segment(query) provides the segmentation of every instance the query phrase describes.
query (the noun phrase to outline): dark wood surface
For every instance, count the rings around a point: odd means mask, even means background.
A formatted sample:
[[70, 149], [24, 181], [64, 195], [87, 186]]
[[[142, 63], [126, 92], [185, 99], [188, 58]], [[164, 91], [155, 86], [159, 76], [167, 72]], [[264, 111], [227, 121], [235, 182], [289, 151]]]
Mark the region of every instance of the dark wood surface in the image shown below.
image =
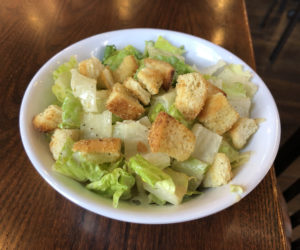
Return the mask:
[[235, 205], [221, 212], [202, 219], [189, 222], [167, 225], [143, 225], [120, 222], [91, 213], [68, 201], [50, 187], [37, 173], [26, 156], [20, 138], [18, 125], [19, 111], [22, 97], [30, 80], [38, 69], [51, 57], [65, 47], [79, 40], [98, 33], [118, 29], [138, 27], [148, 27], [170, 29], [184, 32], [204, 38], [222, 46], [239, 56], [255, 69], [255, 64], [244, 2], [240, 0], [172, 1], [138, 0], [88, 1], [66, 1], [52, 0], [34, 1], [0, 0], [0, 58], [1, 62], [0, 77], [0, 122], [1, 163], [0, 172], [0, 249], [286, 249], [287, 245], [279, 203], [273, 167], [259, 186], [244, 199]]

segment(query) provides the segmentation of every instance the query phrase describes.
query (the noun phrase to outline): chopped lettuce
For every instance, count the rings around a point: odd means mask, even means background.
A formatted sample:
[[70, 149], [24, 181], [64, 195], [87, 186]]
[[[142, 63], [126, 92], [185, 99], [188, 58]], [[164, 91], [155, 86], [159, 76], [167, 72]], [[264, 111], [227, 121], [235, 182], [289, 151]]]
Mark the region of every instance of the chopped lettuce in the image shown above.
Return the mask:
[[100, 91], [96, 91], [96, 100], [98, 112], [101, 113], [106, 110], [107, 110], [106, 107], [106, 102], [108, 98], [110, 93], [109, 90], [98, 90]]
[[157, 40], [154, 44], [154, 47], [160, 49], [164, 51], [167, 51], [173, 54], [177, 55], [181, 55], [186, 52], [185, 51], [183, 46], [179, 47], [177, 47], [173, 45], [168, 41], [161, 36], [159, 36]]
[[143, 154], [142, 155], [143, 157], [152, 164], [157, 167], [161, 169], [163, 169], [171, 165], [171, 160], [169, 156], [167, 154], [159, 152], [155, 153], [151, 152]]
[[66, 72], [70, 72], [70, 70], [76, 68], [78, 64], [78, 63], [75, 56], [72, 56], [69, 61], [64, 63], [57, 68], [57, 69], [53, 71], [52, 76], [53, 74], [53, 79], [54, 81], [58, 79], [60, 75]]
[[81, 182], [84, 182], [88, 180], [93, 181], [99, 180], [107, 171], [104, 166], [90, 163], [86, 161], [77, 154], [72, 151], [73, 143], [72, 139], [69, 138], [66, 142], [58, 159], [55, 163], [53, 167], [55, 171]]
[[117, 122], [113, 127], [113, 137], [118, 138], [120, 138], [124, 143], [124, 154], [126, 159], [128, 159], [133, 156], [139, 153], [139, 145], [142, 145], [142, 147], [147, 149], [147, 152], [149, 147], [148, 142], [148, 128], [137, 121], [126, 120], [122, 122]]
[[248, 97], [240, 97], [230, 96], [226, 99], [228, 99], [228, 101], [235, 110], [239, 113], [240, 117], [249, 117], [250, 115], [251, 103], [251, 99]]
[[187, 194], [188, 184], [189, 177], [186, 174], [174, 171], [172, 169], [168, 168], [162, 171], [166, 174], [171, 178], [172, 182], [162, 181], [157, 182], [154, 187], [147, 183], [144, 183], [144, 188], [148, 191], [154, 195], [160, 200], [169, 202], [175, 205], [176, 205], [180, 204], [184, 196]]
[[68, 91], [71, 90], [70, 81], [71, 83], [71, 75], [70, 70], [76, 68], [78, 63], [76, 59], [73, 55], [73, 57], [71, 57], [69, 61], [59, 66], [53, 73], [54, 84], [52, 87], [52, 91], [54, 95], [55, 95], [59, 102], [63, 102], [66, 96]]
[[227, 141], [223, 139], [219, 149], [219, 152], [222, 153], [226, 154], [226, 155], [229, 159], [231, 163], [232, 163], [238, 160], [240, 156], [240, 153], [231, 146]]
[[99, 138], [107, 138], [112, 137], [112, 114], [110, 111], [106, 110], [100, 114], [98, 113], [84, 113], [80, 126], [80, 128], [82, 132], [82, 136], [84, 139]]
[[241, 153], [235, 149], [234, 148], [231, 144], [224, 139], [223, 139], [220, 147], [219, 150], [220, 153], [225, 153], [228, 158], [229, 158], [231, 165], [232, 168], [236, 168], [244, 164], [249, 160], [251, 153], [249, 152], [245, 152]]
[[222, 86], [223, 91], [227, 94], [227, 97], [246, 97], [246, 88], [244, 84], [237, 82], [232, 82], [228, 83], [224, 82]]
[[108, 45], [105, 47], [104, 54], [104, 55], [102, 59], [102, 62], [106, 61], [109, 57], [113, 56], [115, 52], [116, 54], [117, 50], [117, 49], [115, 45]]
[[121, 168], [115, 168], [112, 172], [105, 175], [99, 180], [91, 183], [86, 186], [89, 189], [102, 195], [106, 197], [112, 197], [113, 199], [113, 205], [115, 208], [118, 206], [119, 200], [120, 198], [125, 199], [129, 199], [131, 196], [131, 188], [134, 186], [135, 182], [135, 178], [130, 174], [123, 169]]
[[[228, 84], [232, 86], [236, 83], [242, 84], [244, 87], [246, 96], [252, 98], [253, 96], [256, 92], [258, 87], [250, 81], [252, 76], [250, 72], [248, 71], [244, 71], [242, 65], [234, 64], [229, 64], [224, 67], [224, 68], [220, 73], [216, 74], [217, 78], [222, 80], [224, 86], [224, 83], [228, 85]], [[237, 91], [232, 91], [229, 93], [235, 92]], [[235, 87], [230, 87], [233, 88]]]
[[174, 103], [170, 108], [168, 112], [169, 115], [173, 117], [187, 127], [190, 128], [193, 122], [188, 122], [180, 112], [175, 106]]
[[184, 173], [190, 177], [194, 177], [195, 178], [190, 178], [189, 183], [189, 190], [193, 191], [197, 189], [201, 183], [203, 179], [209, 165], [206, 163], [199, 160], [195, 158], [192, 157], [187, 160], [182, 162], [174, 161], [172, 165], [172, 169], [176, 170], [176, 171]]
[[222, 137], [219, 135], [207, 129], [198, 123], [193, 126], [192, 131], [196, 137], [196, 141], [194, 153], [193, 151], [192, 156], [200, 160], [210, 164], [213, 162], [215, 155], [218, 151], [222, 141]]
[[152, 164], [140, 155], [138, 154], [129, 159], [129, 161], [128, 166], [139, 176], [140, 176], [143, 181], [153, 187], [155, 186], [157, 182], [164, 182], [164, 184], [174, 191], [175, 187], [173, 182], [170, 176], [165, 173], [164, 171], [157, 167]]
[[112, 45], [107, 45], [111, 47], [109, 47], [106, 49], [105, 50], [105, 57], [102, 61], [104, 65], [108, 65], [112, 71], [116, 70], [126, 56], [131, 55], [136, 56], [134, 57], [138, 60], [141, 60], [143, 57], [142, 53], [137, 50], [137, 49], [130, 45], [127, 46], [121, 50], [115, 50], [115, 47], [112, 47]]
[[153, 105], [153, 108], [151, 105], [151, 107], [148, 114], [149, 120], [152, 122], [154, 122], [158, 114], [162, 111], [166, 112], [166, 110], [162, 103], [157, 103]]
[[97, 102], [96, 91], [96, 87], [97, 83], [95, 79], [92, 79], [80, 74], [77, 70], [73, 69], [71, 71], [72, 76], [71, 81], [71, 88], [73, 92], [74, 96], [78, 97], [80, 100], [82, 104], [83, 108], [85, 112], [98, 112]]
[[81, 104], [79, 99], [75, 97], [69, 92], [64, 100], [63, 104], [62, 105], [62, 123], [58, 126], [61, 128], [70, 128], [68, 129], [75, 128], [79, 128], [83, 113], [82, 105]]
[[151, 193], [149, 193], [148, 197], [149, 201], [147, 201], [151, 204], [152, 203], [158, 204], [156, 205], [162, 206], [166, 204], [166, 201], [164, 200], [162, 200], [153, 194]]

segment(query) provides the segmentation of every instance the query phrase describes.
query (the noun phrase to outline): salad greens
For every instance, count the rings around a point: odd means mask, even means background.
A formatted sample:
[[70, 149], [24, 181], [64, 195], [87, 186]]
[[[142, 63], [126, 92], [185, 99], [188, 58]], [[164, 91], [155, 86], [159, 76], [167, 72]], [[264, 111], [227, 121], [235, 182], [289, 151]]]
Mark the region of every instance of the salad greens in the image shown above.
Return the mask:
[[[166, 203], [179, 204], [188, 197], [201, 194], [202, 183], [211, 167], [217, 154], [222, 153], [228, 157], [232, 168], [242, 165], [249, 159], [251, 153], [247, 152], [242, 153], [235, 149], [226, 135], [222, 136], [206, 128], [196, 120], [187, 121], [175, 105], [176, 91], [173, 87], [168, 91], [160, 90], [159, 94], [152, 96], [150, 104], [145, 107], [146, 111], [140, 119], [135, 121], [122, 119], [107, 109], [106, 103], [110, 96], [110, 90], [99, 89], [99, 80], [79, 73], [77, 58], [72, 56], [69, 61], [62, 64], [52, 73], [54, 83], [52, 87], [53, 93], [61, 105], [62, 120], [58, 128], [80, 130], [81, 138], [87, 140], [91, 139], [118, 138], [122, 141], [122, 156], [114, 162], [104, 162], [97, 165], [88, 155], [73, 151], [74, 140], [67, 138], [57, 160], [53, 166], [54, 171], [72, 178], [82, 183], [88, 189], [105, 197], [112, 198], [114, 207], [118, 206], [120, 199], [147, 204], [165, 205]], [[241, 117], [250, 117], [251, 100], [258, 87], [251, 82], [251, 73], [244, 70], [241, 65], [229, 64], [221, 60], [215, 65], [199, 70], [186, 63], [184, 56], [185, 50], [183, 46], [177, 47], [161, 36], [155, 41], [146, 41], [143, 53], [131, 45], [120, 49], [113, 45], [106, 45], [104, 52], [104, 56], [99, 59], [103, 65], [108, 66], [112, 73], [117, 69], [127, 55], [133, 55], [139, 66], [133, 77], [137, 80], [136, 76], [138, 71], [145, 67], [143, 59], [150, 58], [166, 62], [173, 66], [175, 73], [173, 79], [175, 85], [179, 75], [195, 72], [203, 73], [204, 78], [220, 89], [226, 94], [228, 101]], [[149, 131], [158, 114], [164, 111], [192, 131], [195, 137], [195, 148], [189, 159], [179, 162], [163, 152], [151, 152], [148, 140]], [[237, 186], [232, 185], [230, 189], [240, 191]]]

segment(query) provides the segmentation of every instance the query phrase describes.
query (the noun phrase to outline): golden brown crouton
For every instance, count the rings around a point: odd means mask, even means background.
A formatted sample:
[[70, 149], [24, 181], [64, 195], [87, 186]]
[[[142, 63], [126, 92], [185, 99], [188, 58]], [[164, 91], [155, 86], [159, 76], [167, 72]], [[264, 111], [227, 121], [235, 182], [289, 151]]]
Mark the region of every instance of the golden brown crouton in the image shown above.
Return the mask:
[[120, 158], [121, 154], [121, 140], [118, 138], [106, 138], [104, 139], [95, 139], [81, 140], [77, 142], [74, 143], [73, 147], [73, 151], [76, 152], [80, 152], [83, 157], [87, 160], [94, 163], [99, 164], [107, 162], [113, 162]]
[[137, 77], [139, 81], [143, 86], [146, 89], [153, 95], [158, 94], [160, 88], [163, 82], [164, 77], [163, 76], [161, 72], [159, 70], [146, 67], [144, 67], [137, 73]]
[[227, 156], [223, 153], [217, 153], [216, 155], [213, 163], [209, 168], [204, 178], [203, 185], [205, 187], [215, 187], [227, 184], [231, 179], [232, 175], [230, 161]]
[[177, 80], [178, 82], [176, 86], [176, 95], [175, 104], [176, 108], [180, 111], [187, 120], [194, 120], [202, 109], [206, 100], [207, 96], [208, 83], [199, 72], [193, 72], [195, 73], [190, 73], [179, 76]]
[[218, 93], [222, 93], [225, 97], [226, 95], [226, 93], [222, 90], [213, 84], [211, 82], [207, 81], [208, 85], [208, 89], [207, 96], [211, 96]]
[[99, 76], [99, 87], [101, 88], [112, 89], [112, 88], [114, 84], [114, 80], [111, 72], [109, 68], [110, 67], [105, 67], [101, 72]]
[[233, 108], [229, 103], [226, 97], [222, 93], [218, 93], [207, 98], [205, 105], [199, 116], [199, 121], [206, 127], [216, 133], [221, 135], [228, 131], [238, 119], [239, 115]]
[[169, 88], [172, 82], [175, 71], [175, 70], [172, 65], [166, 62], [150, 58], [147, 58], [143, 60], [146, 67], [155, 69], [160, 71], [163, 76], [163, 83], [162, 87], [167, 91]]
[[244, 147], [247, 141], [250, 137], [253, 134], [257, 131], [258, 127], [254, 119], [243, 117], [245, 118], [240, 118], [233, 126], [229, 132], [229, 133], [230, 138], [231, 136], [232, 142], [235, 148], [240, 149]]
[[138, 68], [138, 64], [134, 56], [133, 55], [129, 55], [125, 57], [122, 62], [119, 66], [114, 72], [113, 70], [113, 75], [115, 82], [119, 82], [122, 83], [129, 77], [133, 76], [136, 71]]
[[125, 120], [135, 120], [139, 118], [144, 112], [144, 108], [135, 98], [131, 96], [124, 86], [119, 83], [116, 83], [113, 87], [112, 91], [106, 103], [106, 108], [114, 114], [121, 118]]
[[41, 113], [37, 115], [33, 118], [33, 124], [34, 128], [42, 132], [49, 132], [55, 130], [62, 121], [62, 111], [60, 107], [56, 105], [50, 105]]
[[124, 81], [123, 85], [128, 89], [130, 93], [141, 101], [144, 105], [148, 105], [150, 102], [151, 94], [141, 87], [140, 83], [132, 78], [133, 77], [129, 77], [128, 79]]
[[148, 138], [150, 147], [152, 152], [160, 152], [165, 153], [179, 161], [183, 161], [189, 158], [191, 154], [194, 150], [196, 140], [194, 135], [191, 131], [178, 121], [174, 118], [164, 112], [160, 112], [157, 116], [150, 130]]
[[104, 67], [100, 61], [95, 57], [92, 57], [90, 58], [80, 62], [78, 66], [79, 73], [87, 77], [95, 79], [98, 81], [99, 81], [98, 79], [100, 75], [101, 72], [103, 71]]
[[57, 160], [59, 157], [59, 155], [63, 148], [68, 138], [70, 138], [74, 141], [76, 141], [79, 139], [80, 135], [80, 130], [78, 129], [55, 129], [55, 130], [52, 136], [51, 135], [51, 140], [49, 146], [54, 159]]

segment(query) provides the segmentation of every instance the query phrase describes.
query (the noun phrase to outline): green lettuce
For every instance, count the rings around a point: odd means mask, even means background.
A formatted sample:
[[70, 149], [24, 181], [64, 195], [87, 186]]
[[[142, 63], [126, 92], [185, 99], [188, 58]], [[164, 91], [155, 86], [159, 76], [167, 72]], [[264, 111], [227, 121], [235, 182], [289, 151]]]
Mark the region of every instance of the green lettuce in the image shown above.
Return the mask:
[[115, 50], [115, 47], [112, 47], [115, 45], [107, 45], [111, 47], [108, 47], [106, 46], [104, 57], [102, 61], [104, 65], [108, 65], [109, 66], [111, 70], [116, 70], [118, 67], [122, 62], [125, 57], [129, 55], [133, 55], [137, 60], [141, 60], [143, 57], [142, 53], [137, 50], [136, 48], [131, 45], [126, 46], [126, 47], [121, 50]]
[[174, 161], [172, 165], [172, 169], [176, 170], [176, 171], [184, 173], [190, 177], [195, 177], [189, 179], [189, 191], [193, 191], [197, 189], [201, 183], [207, 170], [209, 165], [206, 163], [195, 158], [192, 157], [187, 160], [182, 162]]
[[245, 152], [241, 153], [238, 151], [234, 149], [234, 148], [230, 143], [223, 139], [218, 152], [225, 153], [228, 158], [229, 158], [231, 165], [232, 168], [236, 168], [246, 163], [249, 159], [251, 155], [251, 153], [249, 152]]
[[72, 150], [73, 144], [73, 140], [69, 138], [66, 142], [58, 159], [55, 163], [53, 167], [55, 171], [81, 182], [84, 182], [88, 180], [93, 181], [100, 180], [103, 175], [107, 173], [106, 166], [103, 166], [87, 162], [82, 159], [79, 154], [73, 152]]
[[128, 164], [129, 168], [133, 170], [138, 176], [140, 176], [143, 181], [147, 183], [153, 187], [159, 182], [165, 182], [164, 184], [169, 187], [172, 191], [175, 191], [175, 186], [170, 176], [168, 175], [163, 171], [159, 168], [155, 166], [141, 156], [141, 155], [137, 154], [136, 156], [130, 158]]
[[229, 83], [223, 82], [222, 88], [225, 93], [226, 93], [228, 97], [247, 97], [246, 94], [246, 88], [244, 84], [238, 82], [232, 83], [233, 82]]
[[175, 106], [174, 103], [172, 106], [171, 104], [170, 110], [169, 108], [168, 114], [173, 117], [184, 125], [189, 128], [191, 127], [193, 122], [188, 122], [181, 113]]
[[75, 56], [72, 56], [69, 61], [64, 63], [61, 65], [55, 70], [54, 70], [52, 74], [53, 78], [54, 81], [58, 79], [60, 75], [66, 72], [70, 72], [70, 70], [77, 67], [78, 63]]
[[105, 175], [99, 180], [91, 183], [86, 186], [89, 189], [106, 197], [113, 198], [113, 205], [115, 208], [118, 206], [119, 200], [120, 198], [125, 199], [129, 199], [131, 196], [131, 188], [134, 186], [135, 182], [135, 178], [130, 174], [123, 169], [121, 168], [115, 168], [112, 172], [108, 173]]
[[70, 58], [69, 62], [67, 62], [58, 67], [53, 73], [54, 84], [52, 87], [52, 92], [61, 103], [63, 102], [67, 94], [67, 92], [71, 90], [70, 81], [71, 83], [71, 75], [70, 70], [77, 67], [77, 61], [75, 57], [74, 56]]
[[61, 128], [80, 128], [81, 119], [82, 117], [83, 111], [81, 103], [79, 99], [73, 96], [71, 92], [69, 92], [64, 100], [63, 104], [62, 105], [62, 123], [58, 126]]
[[183, 46], [179, 47], [177, 47], [173, 45], [168, 41], [161, 36], [159, 36], [157, 40], [154, 44], [154, 47], [160, 49], [164, 51], [167, 51], [173, 54], [177, 55], [181, 55], [186, 52], [185, 51]]
[[154, 203], [158, 205], [162, 206], [166, 204], [166, 201], [164, 200], [162, 200], [153, 194], [151, 192], [148, 196], [148, 200], [149, 204]]
[[157, 104], [153, 105], [153, 108], [150, 108], [148, 115], [150, 121], [153, 122], [154, 122], [158, 114], [162, 111], [166, 112], [166, 110], [162, 103], [155, 103]]
[[97, 82], [95, 79], [89, 78], [81, 74], [76, 70], [72, 68], [71, 72], [72, 76], [71, 81], [71, 88], [73, 92], [74, 96], [78, 97], [80, 100], [83, 108], [85, 112], [98, 112], [97, 99]]

